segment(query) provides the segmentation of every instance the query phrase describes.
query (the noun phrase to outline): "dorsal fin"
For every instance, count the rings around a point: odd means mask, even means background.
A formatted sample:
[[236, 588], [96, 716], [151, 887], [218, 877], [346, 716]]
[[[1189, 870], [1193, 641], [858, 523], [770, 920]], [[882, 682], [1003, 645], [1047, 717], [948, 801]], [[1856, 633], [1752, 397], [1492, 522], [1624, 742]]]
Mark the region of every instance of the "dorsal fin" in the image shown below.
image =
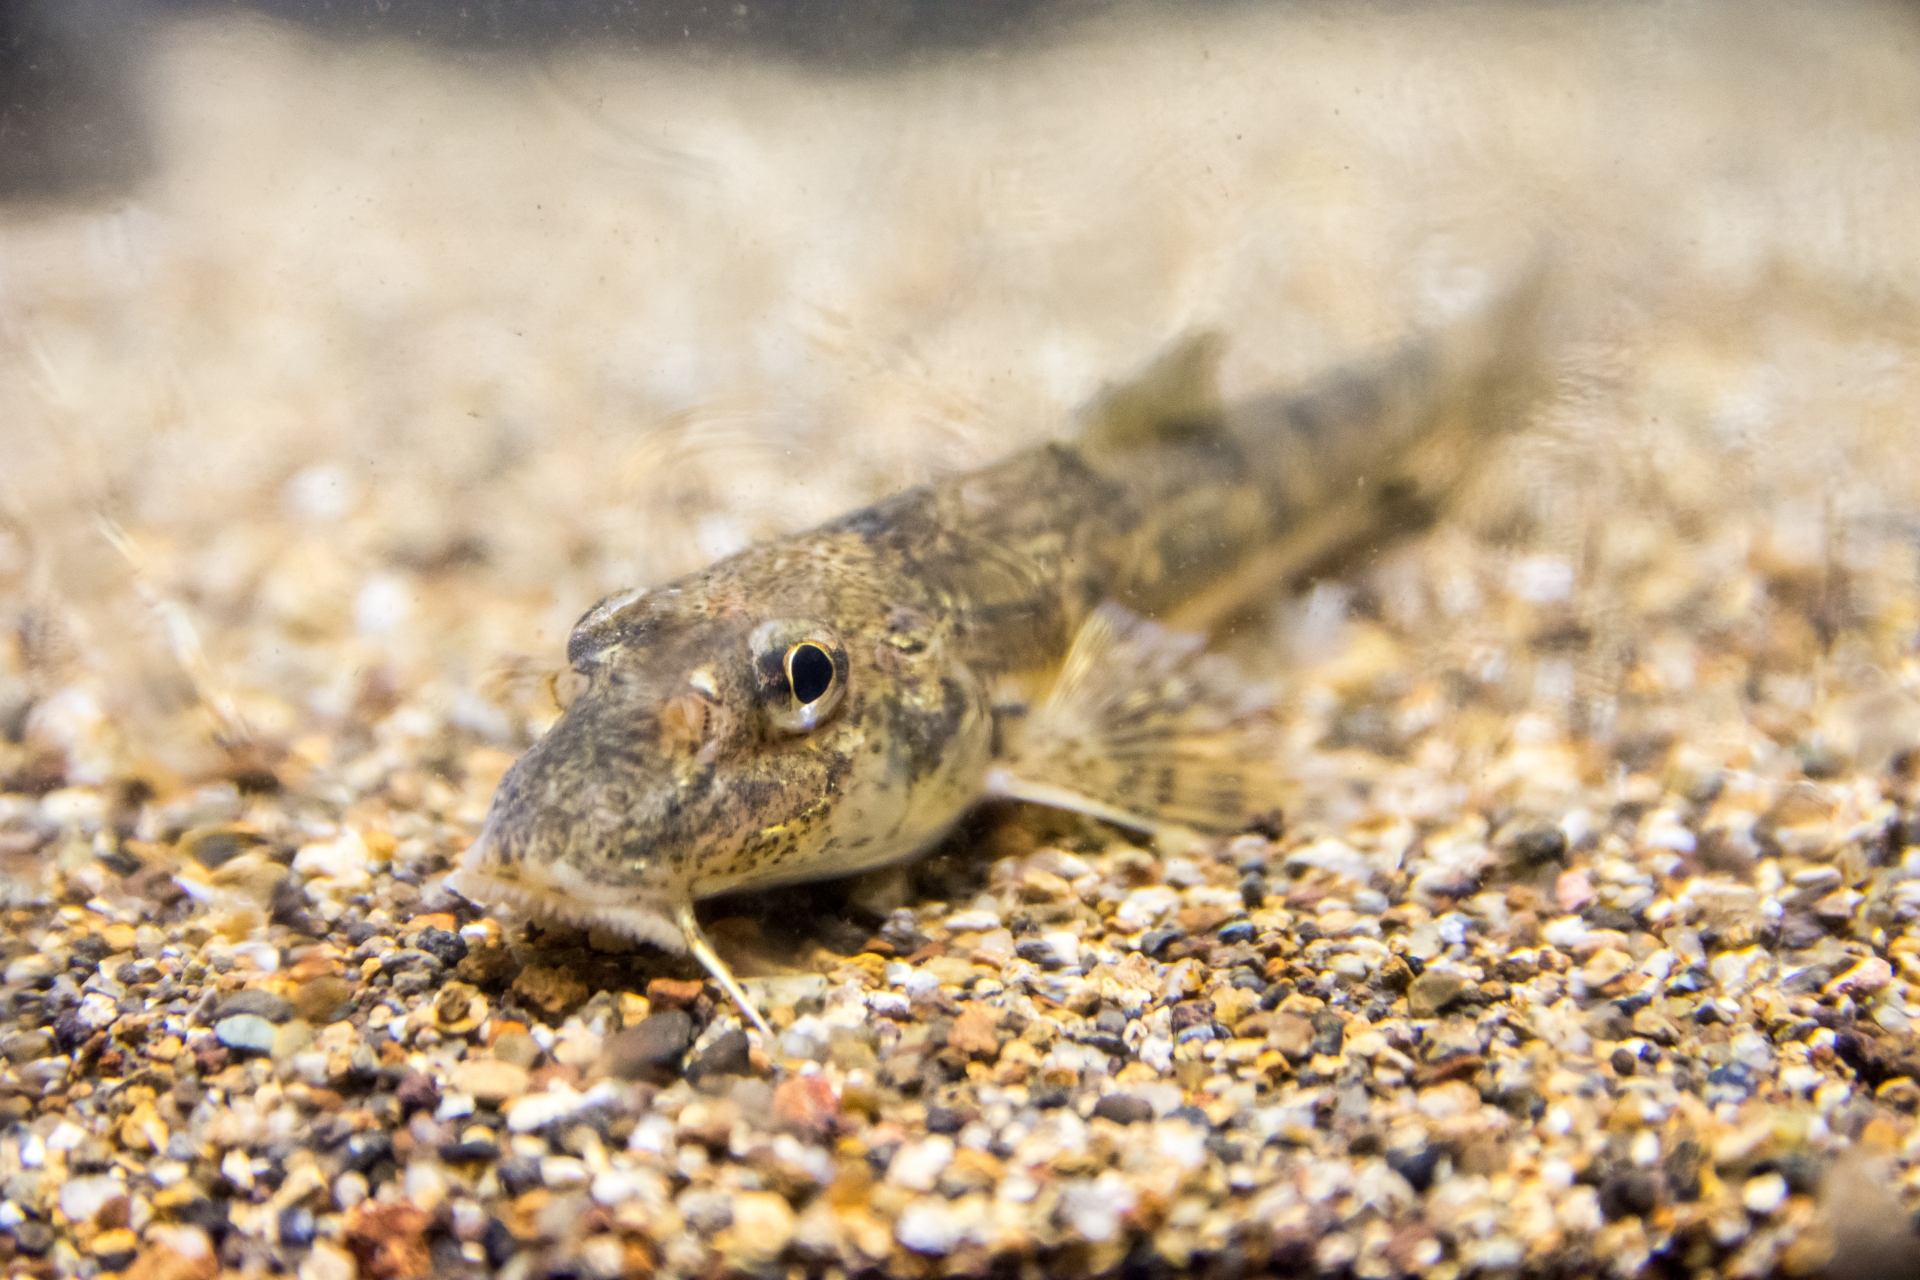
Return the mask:
[[1213, 434], [1224, 429], [1224, 416], [1217, 385], [1218, 365], [1227, 343], [1217, 331], [1205, 330], [1182, 336], [1131, 380], [1107, 385], [1082, 412], [1081, 445], [1091, 453], [1118, 453], [1155, 444]]

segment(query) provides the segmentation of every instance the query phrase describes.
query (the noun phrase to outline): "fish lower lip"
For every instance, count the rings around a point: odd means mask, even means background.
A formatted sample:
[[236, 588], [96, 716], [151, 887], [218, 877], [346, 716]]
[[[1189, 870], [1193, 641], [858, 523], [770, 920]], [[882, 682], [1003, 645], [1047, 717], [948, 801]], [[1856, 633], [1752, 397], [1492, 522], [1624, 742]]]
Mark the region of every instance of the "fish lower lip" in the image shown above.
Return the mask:
[[524, 863], [501, 866], [492, 856], [491, 845], [484, 834], [461, 856], [460, 865], [444, 877], [443, 886], [481, 907], [504, 907], [533, 916], [589, 928], [602, 928], [627, 938], [655, 945], [676, 954], [686, 952], [686, 941], [669, 905], [655, 901], [652, 894], [621, 894], [616, 887], [587, 884], [568, 874], [564, 864], [531, 874]]

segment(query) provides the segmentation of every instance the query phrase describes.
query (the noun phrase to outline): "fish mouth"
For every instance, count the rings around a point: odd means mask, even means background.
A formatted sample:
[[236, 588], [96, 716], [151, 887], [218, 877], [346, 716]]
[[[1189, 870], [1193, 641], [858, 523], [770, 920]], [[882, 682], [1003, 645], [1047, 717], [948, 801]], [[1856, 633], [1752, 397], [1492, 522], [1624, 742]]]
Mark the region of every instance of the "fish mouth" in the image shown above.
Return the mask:
[[600, 927], [629, 939], [649, 943], [675, 954], [685, 954], [689, 946], [681, 928], [674, 920], [675, 905], [654, 894], [638, 893], [586, 879], [563, 862], [537, 866], [500, 859], [491, 830], [483, 830], [443, 882], [447, 888], [479, 906], [508, 909], [522, 914], [588, 928]]

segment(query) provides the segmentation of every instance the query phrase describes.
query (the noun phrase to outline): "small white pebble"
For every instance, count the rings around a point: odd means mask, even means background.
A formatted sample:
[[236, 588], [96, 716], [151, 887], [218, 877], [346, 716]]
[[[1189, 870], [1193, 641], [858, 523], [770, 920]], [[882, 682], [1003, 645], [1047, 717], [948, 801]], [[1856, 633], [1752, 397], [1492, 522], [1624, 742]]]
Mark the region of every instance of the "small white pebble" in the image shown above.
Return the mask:
[[358, 1274], [358, 1267], [354, 1258], [343, 1249], [322, 1239], [315, 1244], [298, 1269], [298, 1280], [355, 1280]]
[[1065, 931], [1057, 931], [1042, 935], [1041, 941], [1047, 945], [1063, 966], [1071, 967], [1080, 964], [1080, 941], [1075, 934]]
[[438, 1162], [433, 1160], [418, 1160], [407, 1164], [403, 1180], [403, 1189], [408, 1200], [417, 1208], [430, 1215], [447, 1199], [448, 1187], [444, 1174]]
[[874, 991], [868, 997], [868, 1006], [873, 1013], [890, 1018], [905, 1018], [910, 1014], [911, 1003], [908, 997], [897, 992]]
[[937, 1197], [913, 1201], [900, 1214], [895, 1225], [895, 1237], [907, 1248], [923, 1254], [938, 1255], [950, 1253], [961, 1242], [970, 1223], [960, 1207]]
[[369, 1192], [368, 1182], [365, 1176], [358, 1172], [350, 1171], [339, 1176], [333, 1186], [333, 1196], [336, 1207], [343, 1212], [350, 1210], [367, 1199]]
[[540, 1161], [540, 1170], [543, 1183], [548, 1187], [558, 1190], [580, 1187], [588, 1183], [589, 1173], [584, 1162], [579, 1158], [568, 1156], [547, 1156]]
[[85, 1131], [68, 1121], [62, 1120], [46, 1138], [45, 1147], [46, 1151], [71, 1151], [84, 1141], [87, 1135]]
[[1795, 1094], [1805, 1094], [1818, 1087], [1824, 1081], [1824, 1076], [1818, 1069], [1804, 1065], [1794, 1065], [1783, 1068], [1779, 1073], [1778, 1082], [1782, 1089]]
[[888, 1181], [915, 1191], [929, 1191], [952, 1160], [955, 1148], [952, 1139], [945, 1135], [934, 1134], [916, 1143], [907, 1143], [900, 1147], [889, 1164], [887, 1172]]
[[435, 1112], [435, 1119], [443, 1121], [462, 1118], [472, 1115], [475, 1109], [475, 1100], [472, 1095], [454, 1092], [449, 1092], [443, 1096]]
[[235, 1186], [243, 1190], [251, 1190], [254, 1181], [251, 1159], [243, 1149], [235, 1148], [227, 1153], [220, 1165], [222, 1175]]
[[1117, 1171], [1108, 1170], [1092, 1181], [1071, 1183], [1062, 1192], [1059, 1212], [1064, 1222], [1089, 1242], [1102, 1243], [1114, 1238], [1120, 1231], [1122, 1217], [1135, 1206], [1134, 1192]]
[[1748, 1211], [1757, 1215], [1771, 1215], [1785, 1203], [1788, 1193], [1788, 1186], [1783, 1176], [1775, 1171], [1747, 1179], [1742, 1194], [1742, 1202]]
[[948, 929], [954, 933], [969, 932], [984, 932], [998, 928], [1001, 922], [999, 914], [995, 911], [980, 909], [972, 909], [951, 915], [945, 922]]
[[1537, 555], [1523, 558], [1513, 563], [1509, 577], [1509, 588], [1514, 594], [1531, 603], [1552, 603], [1567, 599], [1571, 594], [1574, 583], [1574, 567], [1567, 561], [1554, 556]]
[[1661, 1154], [1661, 1148], [1658, 1133], [1651, 1129], [1642, 1129], [1636, 1134], [1629, 1147], [1629, 1158], [1635, 1165], [1650, 1166], [1659, 1161]]
[[61, 1212], [73, 1223], [90, 1222], [104, 1207], [115, 1200], [125, 1199], [128, 1194], [126, 1183], [105, 1175], [72, 1178], [60, 1188], [58, 1201]]

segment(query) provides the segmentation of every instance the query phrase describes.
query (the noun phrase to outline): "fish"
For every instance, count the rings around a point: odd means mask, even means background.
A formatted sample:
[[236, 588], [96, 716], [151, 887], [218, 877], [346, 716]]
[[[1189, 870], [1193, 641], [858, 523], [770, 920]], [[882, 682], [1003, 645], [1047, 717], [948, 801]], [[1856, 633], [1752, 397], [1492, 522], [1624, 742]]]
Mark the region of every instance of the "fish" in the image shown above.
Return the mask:
[[479, 834], [444, 883], [471, 902], [603, 929], [696, 958], [763, 1037], [769, 1026], [697, 922], [695, 903], [716, 895], [851, 875], [909, 858], [938, 841], [975, 804], [1005, 798], [1072, 810], [1141, 831], [1234, 832], [1260, 820], [1286, 785], [1273, 748], [1273, 696], [1208, 647], [1209, 632], [1289, 581], [1428, 523], [1520, 415], [1535, 370], [1541, 269], [1456, 318], [1292, 389], [1224, 407], [1216, 384], [1224, 340], [1210, 331], [1181, 338], [1133, 379], [1104, 389], [1081, 413], [1078, 433], [895, 495], [809, 530], [752, 546], [672, 583], [617, 592], [591, 606], [571, 632], [566, 655], [580, 692], [501, 779]]

